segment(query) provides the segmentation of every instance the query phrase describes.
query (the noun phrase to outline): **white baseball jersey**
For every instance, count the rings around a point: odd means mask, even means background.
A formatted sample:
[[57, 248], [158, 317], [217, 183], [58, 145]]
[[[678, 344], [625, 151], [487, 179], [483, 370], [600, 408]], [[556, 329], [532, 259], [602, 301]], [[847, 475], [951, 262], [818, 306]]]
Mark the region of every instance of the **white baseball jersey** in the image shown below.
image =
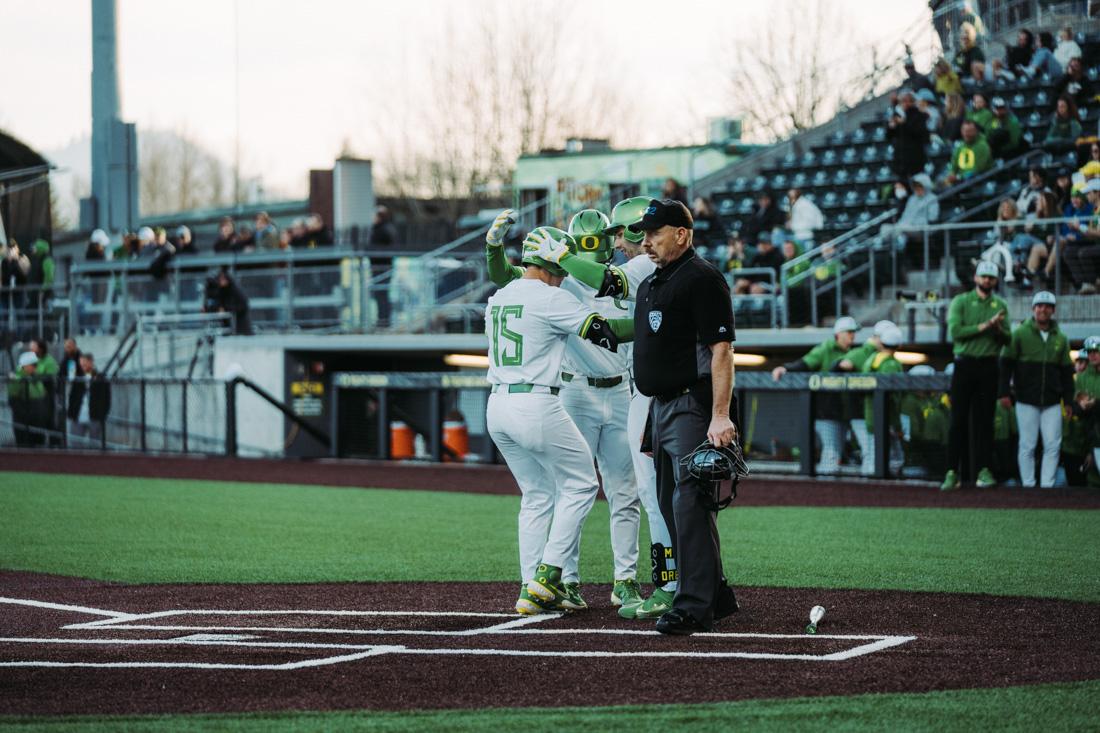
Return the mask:
[[[571, 374], [589, 377], [613, 377], [626, 373], [631, 366], [632, 354], [626, 344], [620, 344], [617, 352], [612, 352], [598, 346], [574, 333], [569, 336], [563, 362], [563, 369]], [[583, 284], [574, 277], [570, 276], [564, 279], [560, 289], [573, 294], [589, 312], [595, 312], [608, 319], [633, 317], [633, 305], [611, 297], [597, 298], [595, 290]]]
[[574, 295], [538, 280], [521, 278], [510, 282], [489, 298], [485, 318], [489, 347], [488, 381], [493, 384], [529, 384], [557, 387], [561, 385], [561, 366], [568, 336], [580, 333], [589, 319], [595, 315], [594, 311], [583, 306]]
[[632, 302], [635, 301], [640, 283], [657, 270], [656, 264], [645, 254], [638, 254], [630, 259], [627, 263], [618, 268], [624, 275], [628, 284], [626, 299]]

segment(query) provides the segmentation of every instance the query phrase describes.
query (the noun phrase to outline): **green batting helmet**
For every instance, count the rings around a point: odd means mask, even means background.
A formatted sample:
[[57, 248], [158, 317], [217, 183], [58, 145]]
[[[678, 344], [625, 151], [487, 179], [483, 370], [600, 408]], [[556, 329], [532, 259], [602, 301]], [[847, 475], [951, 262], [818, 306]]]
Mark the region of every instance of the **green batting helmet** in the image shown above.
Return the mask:
[[611, 235], [617, 234], [619, 229], [623, 229], [624, 238], [628, 241], [636, 244], [641, 242], [644, 237], [644, 232], [634, 232], [629, 229], [629, 225], [638, 223], [642, 218], [652, 198], [644, 196], [636, 196], [624, 200], [615, 205], [612, 211], [611, 221], [607, 233]]
[[612, 239], [605, 233], [610, 224], [606, 215], [596, 209], [585, 209], [574, 215], [568, 226], [568, 232], [573, 238], [576, 243], [576, 255], [602, 263], [608, 262], [613, 255]]
[[548, 236], [565, 243], [571, 253], [576, 253], [577, 248], [574, 240], [567, 232], [557, 228], [548, 226], [540, 226], [529, 232], [523, 243], [523, 255], [520, 263], [535, 265], [546, 270], [553, 276], [564, 277], [567, 273], [560, 265], [547, 261], [535, 254], [539, 249], [539, 243], [532, 240], [532, 236], [540, 232], [543, 237]]

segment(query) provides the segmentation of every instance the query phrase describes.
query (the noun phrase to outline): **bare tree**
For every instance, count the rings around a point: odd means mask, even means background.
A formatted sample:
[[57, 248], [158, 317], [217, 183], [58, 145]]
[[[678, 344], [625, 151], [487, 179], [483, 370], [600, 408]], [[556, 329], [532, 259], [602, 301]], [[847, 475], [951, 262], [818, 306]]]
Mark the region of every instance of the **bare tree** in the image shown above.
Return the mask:
[[[425, 196], [454, 202], [455, 215], [460, 201], [495, 195], [510, 184], [511, 174], [519, 155], [562, 146], [568, 136], [609, 137], [638, 129], [626, 107], [632, 103], [612, 82], [615, 59], [609, 58], [606, 44], [595, 51], [589, 39], [565, 31], [579, 6], [574, 3], [536, 4], [481, 5], [482, 14], [470, 21], [468, 9], [450, 10], [439, 37], [428, 42], [434, 53], [420, 57], [430, 63], [420, 84], [405, 78], [391, 78], [378, 96], [387, 100], [386, 114], [377, 128], [378, 189], [386, 195], [402, 197]], [[407, 93], [410, 85], [422, 90], [416, 95]]]
[[796, 3], [792, 0], [779, 0], [770, 10], [771, 20], [761, 33], [735, 41], [730, 86], [731, 101], [746, 122], [746, 134], [755, 139], [774, 140], [812, 128], [828, 120], [840, 106], [849, 105], [864, 97], [869, 89], [877, 86], [881, 77], [875, 50], [871, 52], [874, 71], [864, 79], [858, 71], [861, 63], [856, 57], [860, 48], [850, 36], [854, 25], [839, 3], [816, 0]]
[[189, 138], [185, 132], [169, 132], [154, 130], [145, 130], [140, 137], [139, 163], [140, 181], [140, 209], [143, 215], [169, 213], [203, 207], [221, 206], [229, 203], [227, 189], [233, 174], [230, 166]]

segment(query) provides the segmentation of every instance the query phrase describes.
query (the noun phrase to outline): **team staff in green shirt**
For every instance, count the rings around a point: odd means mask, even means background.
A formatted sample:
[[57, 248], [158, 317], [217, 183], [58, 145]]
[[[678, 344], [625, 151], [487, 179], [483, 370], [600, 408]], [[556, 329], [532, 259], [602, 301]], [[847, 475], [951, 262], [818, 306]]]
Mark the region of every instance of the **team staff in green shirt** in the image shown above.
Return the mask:
[[[1084, 370], [1077, 375], [1075, 380], [1076, 400], [1082, 417], [1084, 424], [1085, 443], [1090, 449], [1092, 466], [1100, 469], [1100, 336], [1091, 336], [1085, 340], [1082, 350], [1087, 354], [1088, 364]], [[1085, 463], [1090, 463], [1087, 457]], [[1089, 468], [1086, 464], [1084, 471]]]
[[[941, 489], [948, 492], [960, 486], [959, 469], [972, 454], [979, 469], [976, 481], [977, 487], [992, 487], [996, 482], [991, 471], [993, 419], [998, 383], [998, 356], [1002, 348], [1011, 341], [1007, 303], [994, 293], [999, 275], [998, 267], [991, 262], [979, 262], [974, 278], [975, 288], [952, 298], [948, 315], [948, 334], [953, 343], [955, 367], [950, 388], [952, 408], [950, 435], [947, 448], [947, 470]], [[968, 437], [973, 437], [973, 445], [968, 444]]]

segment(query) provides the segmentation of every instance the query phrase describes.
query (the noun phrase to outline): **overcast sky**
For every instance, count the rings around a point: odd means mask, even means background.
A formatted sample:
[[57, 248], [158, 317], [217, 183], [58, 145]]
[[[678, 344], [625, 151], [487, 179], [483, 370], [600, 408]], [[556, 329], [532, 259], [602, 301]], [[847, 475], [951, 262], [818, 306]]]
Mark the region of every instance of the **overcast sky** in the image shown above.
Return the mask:
[[[145, 128], [181, 130], [230, 162], [235, 141], [235, 80], [239, 78], [240, 134], [245, 171], [261, 174], [271, 187], [297, 196], [305, 193], [308, 168], [329, 167], [346, 139], [360, 156], [372, 156], [372, 130], [386, 114], [386, 100], [374, 98], [372, 78], [393, 76], [399, 67], [421, 66], [432, 57], [430, 40], [442, 18], [493, 0], [118, 0], [120, 80], [123, 118]], [[702, 141], [705, 116], [731, 113], [722, 102], [722, 58], [733, 38], [750, 38], [768, 22], [768, 2], [737, 0], [587, 0], [576, 33], [590, 34], [593, 52], [615, 43], [629, 73], [644, 75], [647, 93], [656, 98], [691, 95], [693, 108], [688, 119], [664, 116], [647, 125], [645, 143], [657, 145]], [[0, 0], [0, 25], [4, 30], [5, 71], [0, 75], [0, 126], [42, 152], [59, 148], [90, 131], [91, 0]], [[930, 16], [926, 0], [830, 0], [852, 16], [852, 36], [836, 41], [841, 55], [854, 43], [893, 39]]]

